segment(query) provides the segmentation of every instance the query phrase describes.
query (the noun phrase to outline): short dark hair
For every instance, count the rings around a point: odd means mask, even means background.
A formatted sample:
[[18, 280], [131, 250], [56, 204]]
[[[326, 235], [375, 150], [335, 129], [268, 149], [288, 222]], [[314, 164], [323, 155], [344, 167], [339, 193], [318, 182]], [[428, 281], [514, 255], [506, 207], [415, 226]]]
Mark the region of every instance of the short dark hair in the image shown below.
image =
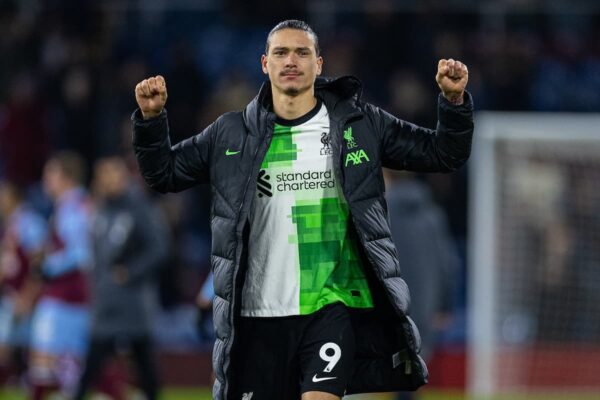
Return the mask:
[[68, 150], [64, 150], [58, 152], [51, 156], [49, 162], [54, 162], [60, 169], [63, 175], [73, 182], [73, 183], [78, 185], [83, 184], [86, 178], [87, 169], [86, 168], [86, 163], [81, 155], [73, 151]]
[[305, 32], [309, 34], [313, 38], [316, 55], [319, 56], [320, 52], [318, 37], [312, 28], [304, 21], [291, 19], [280, 22], [269, 32], [266, 42], [265, 50], [265, 54], [268, 54], [270, 44], [270, 40], [273, 34], [278, 31], [285, 29], [291, 29], [300, 30]]

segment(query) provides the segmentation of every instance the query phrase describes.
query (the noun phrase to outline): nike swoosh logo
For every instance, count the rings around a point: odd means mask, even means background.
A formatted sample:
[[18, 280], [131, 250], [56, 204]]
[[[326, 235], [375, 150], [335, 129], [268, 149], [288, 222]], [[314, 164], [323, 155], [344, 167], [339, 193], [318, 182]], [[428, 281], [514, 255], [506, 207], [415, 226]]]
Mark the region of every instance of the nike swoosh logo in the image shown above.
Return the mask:
[[225, 156], [235, 155], [241, 152], [242, 151], [231, 151], [228, 149], [227, 149], [225, 154], [227, 155]]
[[315, 374], [312, 379], [312, 382], [316, 383], [319, 382], [327, 380], [337, 379], [337, 377], [327, 377], [319, 378], [318, 379], [317, 374]]

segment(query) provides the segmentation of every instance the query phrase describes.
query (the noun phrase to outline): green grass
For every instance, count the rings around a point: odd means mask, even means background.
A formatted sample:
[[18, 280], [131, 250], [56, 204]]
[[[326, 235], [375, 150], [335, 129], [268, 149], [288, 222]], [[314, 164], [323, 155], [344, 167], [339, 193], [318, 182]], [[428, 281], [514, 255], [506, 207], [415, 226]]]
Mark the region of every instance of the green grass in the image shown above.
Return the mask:
[[[585, 394], [577, 393], [564, 393], [562, 394], [518, 395], [511, 395], [497, 396], [493, 398], [467, 399], [470, 400], [600, 400], [600, 393]], [[180, 388], [171, 388], [164, 391], [161, 400], [211, 400], [211, 393], [210, 389], [204, 389], [192, 388], [188, 389]], [[418, 398], [418, 400], [467, 400], [463, 394], [459, 393], [431, 391], [424, 391]], [[10, 390], [0, 389], [0, 400], [27, 400], [25, 393], [19, 390]], [[393, 400], [393, 396], [384, 394], [378, 395], [367, 395], [353, 396], [347, 400]], [[58, 399], [56, 396], [53, 400]]]
[[212, 400], [212, 391], [209, 389], [184, 389], [170, 389], [165, 391], [162, 397], [162, 400]]
[[[479, 398], [467, 398], [463, 393], [442, 391], [427, 390], [420, 393], [416, 400], [600, 400], [600, 393], [572, 393], [566, 392], [559, 394], [554, 393], [538, 394], [516, 394], [497, 396], [490, 398], [481, 397]], [[392, 400], [395, 398], [387, 393], [382, 395], [362, 395], [349, 398], [348, 400]]]
[[[160, 400], [211, 400], [211, 389], [200, 389], [196, 388], [190, 389], [175, 389], [171, 388], [164, 391]], [[0, 389], [0, 400], [27, 400], [26, 394], [20, 390], [10, 390]], [[56, 395], [52, 400], [58, 399]]]
[[[571, 393], [566, 392], [559, 394], [516, 394], [496, 396], [492, 398], [474, 398], [468, 400], [600, 400], [600, 394], [597, 393], [593, 394]], [[434, 392], [429, 392], [420, 397], [419, 400], [466, 400], [467, 398], [463, 394]]]

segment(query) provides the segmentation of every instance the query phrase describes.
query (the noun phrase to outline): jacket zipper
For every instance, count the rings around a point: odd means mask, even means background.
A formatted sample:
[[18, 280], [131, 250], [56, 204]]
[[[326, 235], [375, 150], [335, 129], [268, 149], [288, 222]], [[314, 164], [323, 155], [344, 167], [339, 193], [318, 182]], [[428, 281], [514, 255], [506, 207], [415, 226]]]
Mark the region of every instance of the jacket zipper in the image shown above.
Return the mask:
[[[231, 309], [230, 316], [231, 332], [229, 340], [226, 347], [227, 353], [231, 355], [232, 346], [235, 333], [235, 326], [234, 322], [235, 316], [235, 309], [234, 307], [236, 298], [238, 274], [241, 262], [241, 257], [240, 242], [236, 247], [236, 256], [234, 266], [232, 292], [230, 307]], [[241, 217], [243, 207], [245, 203], [246, 197], [254, 172], [257, 157], [260, 150], [264, 143], [264, 141], [257, 144], [252, 160], [252, 170], [251, 170], [247, 180], [238, 210], [238, 219], [236, 222], [236, 236]], [[267, 152], [273, 136], [273, 130], [270, 126], [270, 121], [267, 116], [267, 122], [269, 125], [266, 138], [267, 144], [266, 148]], [[223, 391], [224, 399], [228, 399], [228, 392], [230, 383], [230, 379], [226, 376], [225, 386]], [[243, 228], [242, 231], [242, 241], [241, 246], [243, 246]], [[238, 258], [238, 250], [240, 255]]]

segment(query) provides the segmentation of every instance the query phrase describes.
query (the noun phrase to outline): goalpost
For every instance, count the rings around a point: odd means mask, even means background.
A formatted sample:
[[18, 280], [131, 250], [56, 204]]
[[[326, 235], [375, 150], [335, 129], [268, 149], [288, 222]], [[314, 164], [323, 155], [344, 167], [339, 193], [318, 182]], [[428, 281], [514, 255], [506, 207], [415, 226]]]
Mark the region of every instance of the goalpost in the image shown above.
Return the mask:
[[487, 399], [496, 394], [533, 393], [600, 393], [600, 114], [512, 113], [481, 112], [476, 115], [476, 128], [470, 164], [468, 324], [468, 355], [467, 388], [472, 398]]

